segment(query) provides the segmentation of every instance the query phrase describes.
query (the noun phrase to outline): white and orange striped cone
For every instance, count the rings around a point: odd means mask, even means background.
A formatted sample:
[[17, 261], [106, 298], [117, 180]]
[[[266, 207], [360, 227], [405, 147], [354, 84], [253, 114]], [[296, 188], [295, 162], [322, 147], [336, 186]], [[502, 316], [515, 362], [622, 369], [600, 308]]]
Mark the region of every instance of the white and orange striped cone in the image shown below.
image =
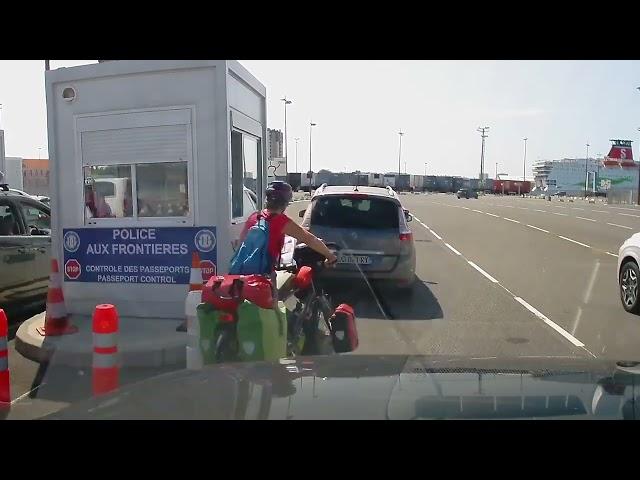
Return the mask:
[[185, 321], [176, 328], [176, 331], [183, 332], [188, 332], [188, 322], [196, 320], [196, 308], [199, 303], [201, 303], [202, 290], [204, 281], [203, 280], [201, 262], [198, 252], [194, 251], [192, 254], [192, 262], [190, 272], [189, 288], [185, 303]]
[[8, 321], [4, 310], [0, 309], [0, 410], [8, 410], [11, 404], [10, 385], [10, 375], [8, 361]]
[[76, 326], [72, 325], [66, 309], [62, 287], [62, 277], [58, 266], [58, 262], [55, 258], [51, 258], [51, 271], [49, 279], [49, 284], [47, 296], [45, 320], [44, 327], [38, 327], [37, 330], [42, 336], [56, 336], [75, 333], [79, 330]]

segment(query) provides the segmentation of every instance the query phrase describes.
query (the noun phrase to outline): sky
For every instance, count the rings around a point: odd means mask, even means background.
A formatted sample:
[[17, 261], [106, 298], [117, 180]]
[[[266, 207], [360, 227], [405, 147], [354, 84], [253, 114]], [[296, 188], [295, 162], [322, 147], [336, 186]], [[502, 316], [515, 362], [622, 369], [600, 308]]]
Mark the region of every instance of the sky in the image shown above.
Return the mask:
[[[499, 173], [521, 177], [523, 170], [523, 138], [527, 137], [527, 176], [531, 175], [530, 164], [537, 159], [584, 158], [588, 142], [590, 156], [607, 153], [613, 138], [633, 140], [634, 159], [638, 156], [640, 136], [640, 61], [293, 61], [239, 60], [243, 65], [267, 87], [267, 127], [284, 130], [284, 105], [280, 99], [285, 95], [294, 102], [287, 107], [288, 146], [290, 171], [295, 169], [295, 137], [299, 137], [298, 150], [298, 171], [309, 169], [309, 121], [317, 123], [313, 130], [312, 170], [326, 168], [335, 171], [398, 171], [399, 130], [405, 132], [402, 141], [402, 171], [418, 174], [479, 176], [481, 140], [477, 127], [489, 126], [485, 155], [485, 170], [493, 178], [497, 161]], [[43, 61], [0, 61], [0, 102], [2, 106], [0, 125], [5, 131], [6, 155], [29, 158], [47, 157], [46, 117]], [[95, 60], [52, 60], [51, 68], [91, 63]]]

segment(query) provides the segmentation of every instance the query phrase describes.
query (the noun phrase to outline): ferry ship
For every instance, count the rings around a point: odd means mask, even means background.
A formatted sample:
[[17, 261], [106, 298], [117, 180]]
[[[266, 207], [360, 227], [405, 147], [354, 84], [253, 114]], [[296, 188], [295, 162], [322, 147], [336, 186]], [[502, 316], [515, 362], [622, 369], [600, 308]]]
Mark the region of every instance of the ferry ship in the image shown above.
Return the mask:
[[633, 154], [630, 140], [611, 140], [612, 144], [609, 154], [602, 158], [549, 160], [539, 160], [532, 165], [534, 176], [534, 188], [532, 194], [547, 194], [551, 195], [563, 192], [571, 196], [579, 196], [584, 195], [586, 182], [588, 194], [604, 194], [611, 190], [633, 190], [638, 188], [638, 174], [639, 164], [633, 160]]

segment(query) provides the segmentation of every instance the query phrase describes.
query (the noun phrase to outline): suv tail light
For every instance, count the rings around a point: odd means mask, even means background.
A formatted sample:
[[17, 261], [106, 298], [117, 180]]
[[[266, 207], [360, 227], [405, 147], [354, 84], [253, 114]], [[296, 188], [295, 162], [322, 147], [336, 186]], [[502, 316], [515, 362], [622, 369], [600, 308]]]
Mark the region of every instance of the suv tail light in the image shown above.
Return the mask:
[[400, 233], [399, 237], [400, 241], [411, 241], [413, 237], [413, 236], [412, 232], [409, 232], [405, 233]]

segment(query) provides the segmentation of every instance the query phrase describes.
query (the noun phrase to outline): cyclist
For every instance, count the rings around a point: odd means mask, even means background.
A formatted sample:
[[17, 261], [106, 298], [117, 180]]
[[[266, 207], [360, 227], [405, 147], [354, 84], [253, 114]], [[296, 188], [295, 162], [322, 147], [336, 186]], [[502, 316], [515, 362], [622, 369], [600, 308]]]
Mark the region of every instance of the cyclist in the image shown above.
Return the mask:
[[[292, 188], [288, 183], [281, 181], [275, 181], [270, 183], [266, 191], [265, 202], [265, 208], [261, 213], [269, 225], [268, 253], [273, 260], [272, 273], [278, 261], [284, 244], [285, 235], [288, 235], [305, 244], [326, 258], [325, 262], [328, 266], [337, 262], [337, 258], [322, 241], [289, 218], [284, 212], [292, 200]], [[254, 212], [248, 219], [239, 240], [243, 241], [249, 229], [258, 222], [258, 212]]]

